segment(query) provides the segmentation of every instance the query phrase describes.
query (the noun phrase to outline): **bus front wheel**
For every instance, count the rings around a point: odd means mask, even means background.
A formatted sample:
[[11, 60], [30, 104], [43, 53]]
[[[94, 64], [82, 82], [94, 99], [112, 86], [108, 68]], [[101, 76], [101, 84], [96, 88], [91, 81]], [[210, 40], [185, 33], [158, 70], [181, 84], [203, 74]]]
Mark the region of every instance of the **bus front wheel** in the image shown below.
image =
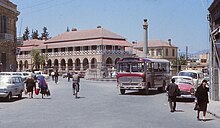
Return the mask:
[[148, 95], [149, 93], [149, 87], [150, 87], [149, 83], [148, 83], [145, 89], [141, 90], [143, 94], [144, 94]]
[[120, 93], [123, 94], [125, 94], [125, 89], [120, 89]]

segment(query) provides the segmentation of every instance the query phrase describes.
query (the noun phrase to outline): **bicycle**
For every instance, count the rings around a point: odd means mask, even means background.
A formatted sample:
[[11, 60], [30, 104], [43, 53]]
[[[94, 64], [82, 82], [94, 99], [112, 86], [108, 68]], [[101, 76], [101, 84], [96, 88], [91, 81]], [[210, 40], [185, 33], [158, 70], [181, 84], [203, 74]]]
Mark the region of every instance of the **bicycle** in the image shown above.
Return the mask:
[[58, 77], [55, 77], [55, 84], [59, 83], [58, 82]]
[[72, 85], [73, 91], [73, 95], [75, 95], [75, 98], [78, 98], [79, 87], [79, 83], [73, 83]]

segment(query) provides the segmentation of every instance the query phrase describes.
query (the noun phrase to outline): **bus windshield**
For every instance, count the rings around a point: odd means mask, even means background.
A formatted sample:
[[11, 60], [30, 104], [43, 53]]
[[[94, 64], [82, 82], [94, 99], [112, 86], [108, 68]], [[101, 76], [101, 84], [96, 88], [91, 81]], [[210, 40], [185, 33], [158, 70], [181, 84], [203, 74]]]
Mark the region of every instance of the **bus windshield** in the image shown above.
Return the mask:
[[131, 62], [127, 63], [125, 62], [123, 63], [119, 63], [118, 67], [117, 72], [144, 72], [144, 63], [143, 62], [139, 62], [129, 63]]

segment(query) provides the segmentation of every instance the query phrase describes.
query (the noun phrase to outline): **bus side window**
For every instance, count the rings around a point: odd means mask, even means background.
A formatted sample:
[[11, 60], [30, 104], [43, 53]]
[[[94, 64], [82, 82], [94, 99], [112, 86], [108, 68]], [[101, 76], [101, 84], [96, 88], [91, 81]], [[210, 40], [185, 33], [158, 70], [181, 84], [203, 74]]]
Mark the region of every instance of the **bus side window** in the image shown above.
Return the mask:
[[146, 71], [148, 72], [152, 72], [152, 64], [150, 63], [146, 63]]

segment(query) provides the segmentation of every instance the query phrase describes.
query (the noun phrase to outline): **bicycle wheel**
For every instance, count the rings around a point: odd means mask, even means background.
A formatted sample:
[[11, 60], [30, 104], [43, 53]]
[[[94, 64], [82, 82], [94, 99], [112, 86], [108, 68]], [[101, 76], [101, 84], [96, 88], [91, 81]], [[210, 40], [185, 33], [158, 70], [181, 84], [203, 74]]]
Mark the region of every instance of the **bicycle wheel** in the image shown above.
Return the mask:
[[75, 98], [78, 98], [78, 84], [75, 84]]

